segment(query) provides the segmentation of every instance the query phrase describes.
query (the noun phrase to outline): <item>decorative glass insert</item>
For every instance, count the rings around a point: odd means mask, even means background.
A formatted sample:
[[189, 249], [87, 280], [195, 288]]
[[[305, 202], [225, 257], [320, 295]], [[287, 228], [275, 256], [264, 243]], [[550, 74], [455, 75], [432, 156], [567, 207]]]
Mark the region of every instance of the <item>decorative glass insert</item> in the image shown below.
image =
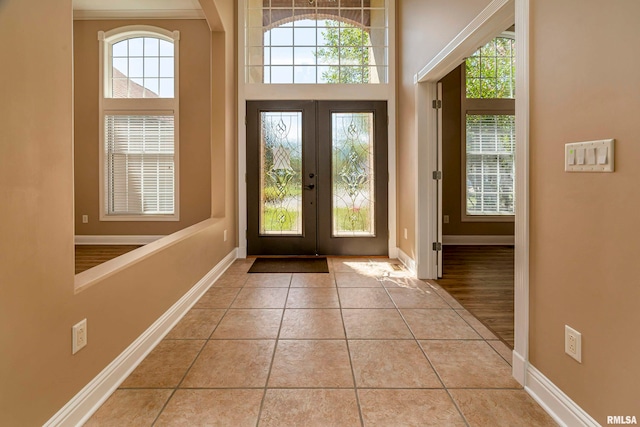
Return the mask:
[[260, 150], [260, 235], [302, 235], [302, 112], [261, 112], [260, 119], [261, 127]]
[[122, 40], [110, 45], [111, 53], [109, 57], [111, 64], [110, 82], [107, 97], [112, 98], [174, 98], [174, 43], [155, 37], [136, 37]]
[[385, 0], [246, 0], [246, 74], [248, 83], [283, 84], [319, 84], [330, 83], [353, 84], [368, 84], [387, 83], [387, 29]]
[[105, 115], [105, 152], [104, 156], [105, 180], [105, 198], [106, 214], [111, 215], [169, 215], [174, 214], [174, 188], [175, 184], [174, 167], [174, 116], [138, 115]]
[[513, 215], [515, 205], [514, 170], [515, 138], [515, 115], [471, 115], [467, 114], [466, 119], [466, 173], [467, 179], [466, 188], [466, 215]]
[[374, 118], [371, 112], [332, 113], [332, 233], [334, 237], [356, 237], [375, 236], [375, 198], [374, 185], [375, 181], [374, 160]]
[[498, 98], [515, 98], [515, 40], [508, 37], [496, 37], [469, 57], [466, 61], [466, 97], [483, 99], [490, 98], [494, 99]]

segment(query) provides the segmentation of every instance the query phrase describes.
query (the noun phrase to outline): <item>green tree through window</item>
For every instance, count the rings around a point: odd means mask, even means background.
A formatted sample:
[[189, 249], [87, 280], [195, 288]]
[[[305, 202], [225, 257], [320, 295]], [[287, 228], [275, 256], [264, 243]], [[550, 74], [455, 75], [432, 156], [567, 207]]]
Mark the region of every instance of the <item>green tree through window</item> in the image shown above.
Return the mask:
[[318, 64], [339, 64], [329, 66], [327, 70], [322, 72], [322, 79], [328, 83], [356, 84], [363, 83], [369, 83], [370, 79], [369, 62], [369, 50], [370, 42], [368, 32], [358, 27], [336, 21], [327, 21], [327, 28], [321, 33], [324, 38], [325, 46], [318, 48], [316, 55]]
[[515, 111], [514, 107], [515, 89], [515, 40], [507, 35], [495, 38], [475, 52], [467, 59], [464, 67], [466, 95], [463, 105], [463, 118], [466, 122], [464, 147], [465, 151], [466, 209], [463, 214], [469, 217], [495, 216], [513, 216], [515, 205]]

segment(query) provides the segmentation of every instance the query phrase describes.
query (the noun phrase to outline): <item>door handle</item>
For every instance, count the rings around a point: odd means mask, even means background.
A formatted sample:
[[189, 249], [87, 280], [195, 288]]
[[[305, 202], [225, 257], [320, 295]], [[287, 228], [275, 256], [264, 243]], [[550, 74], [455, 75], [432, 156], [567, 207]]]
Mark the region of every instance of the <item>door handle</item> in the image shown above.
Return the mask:
[[304, 188], [308, 190], [312, 190], [316, 187], [315, 186], [314, 184], [308, 184], [310, 185], [306, 185]]

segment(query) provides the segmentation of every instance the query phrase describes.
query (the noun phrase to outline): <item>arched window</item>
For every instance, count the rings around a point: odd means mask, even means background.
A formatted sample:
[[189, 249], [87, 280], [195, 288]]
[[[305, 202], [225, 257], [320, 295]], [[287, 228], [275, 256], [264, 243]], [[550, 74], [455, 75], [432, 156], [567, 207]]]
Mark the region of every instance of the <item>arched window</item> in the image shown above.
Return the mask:
[[321, 84], [330, 83], [353, 84], [366, 84], [387, 83], [387, 39], [386, 8], [385, 1], [353, 0], [332, 1], [328, 0], [274, 0], [267, 2], [247, 0], [246, 45], [247, 82], [272, 84], [281, 83]]
[[469, 221], [512, 221], [515, 210], [515, 86], [515, 41], [512, 33], [506, 32], [479, 49], [465, 61], [463, 76], [463, 84], [465, 96], [463, 100], [464, 140], [466, 193], [463, 197], [466, 201], [462, 219]]
[[129, 26], [98, 34], [102, 50], [100, 114], [101, 126], [100, 174], [101, 178], [101, 220], [178, 220], [178, 132], [178, 32], [170, 32], [160, 28], [144, 26]]
[[116, 37], [108, 45], [110, 66], [107, 67], [109, 85], [106, 96], [110, 98], [174, 98], [174, 41], [152, 33], [133, 33], [133, 34]]

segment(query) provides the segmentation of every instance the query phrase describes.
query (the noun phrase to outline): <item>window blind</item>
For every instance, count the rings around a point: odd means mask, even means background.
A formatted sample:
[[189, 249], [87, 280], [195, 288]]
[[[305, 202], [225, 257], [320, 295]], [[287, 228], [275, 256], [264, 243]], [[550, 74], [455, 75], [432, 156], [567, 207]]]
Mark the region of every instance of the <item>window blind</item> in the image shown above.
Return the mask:
[[108, 215], [174, 214], [174, 187], [175, 183], [174, 170], [174, 117], [170, 115], [105, 115], [105, 199]]
[[514, 163], [515, 145], [515, 115], [478, 115], [466, 114], [466, 174], [467, 178], [466, 187], [466, 210], [468, 215], [514, 215], [515, 195], [514, 179], [515, 173]]

